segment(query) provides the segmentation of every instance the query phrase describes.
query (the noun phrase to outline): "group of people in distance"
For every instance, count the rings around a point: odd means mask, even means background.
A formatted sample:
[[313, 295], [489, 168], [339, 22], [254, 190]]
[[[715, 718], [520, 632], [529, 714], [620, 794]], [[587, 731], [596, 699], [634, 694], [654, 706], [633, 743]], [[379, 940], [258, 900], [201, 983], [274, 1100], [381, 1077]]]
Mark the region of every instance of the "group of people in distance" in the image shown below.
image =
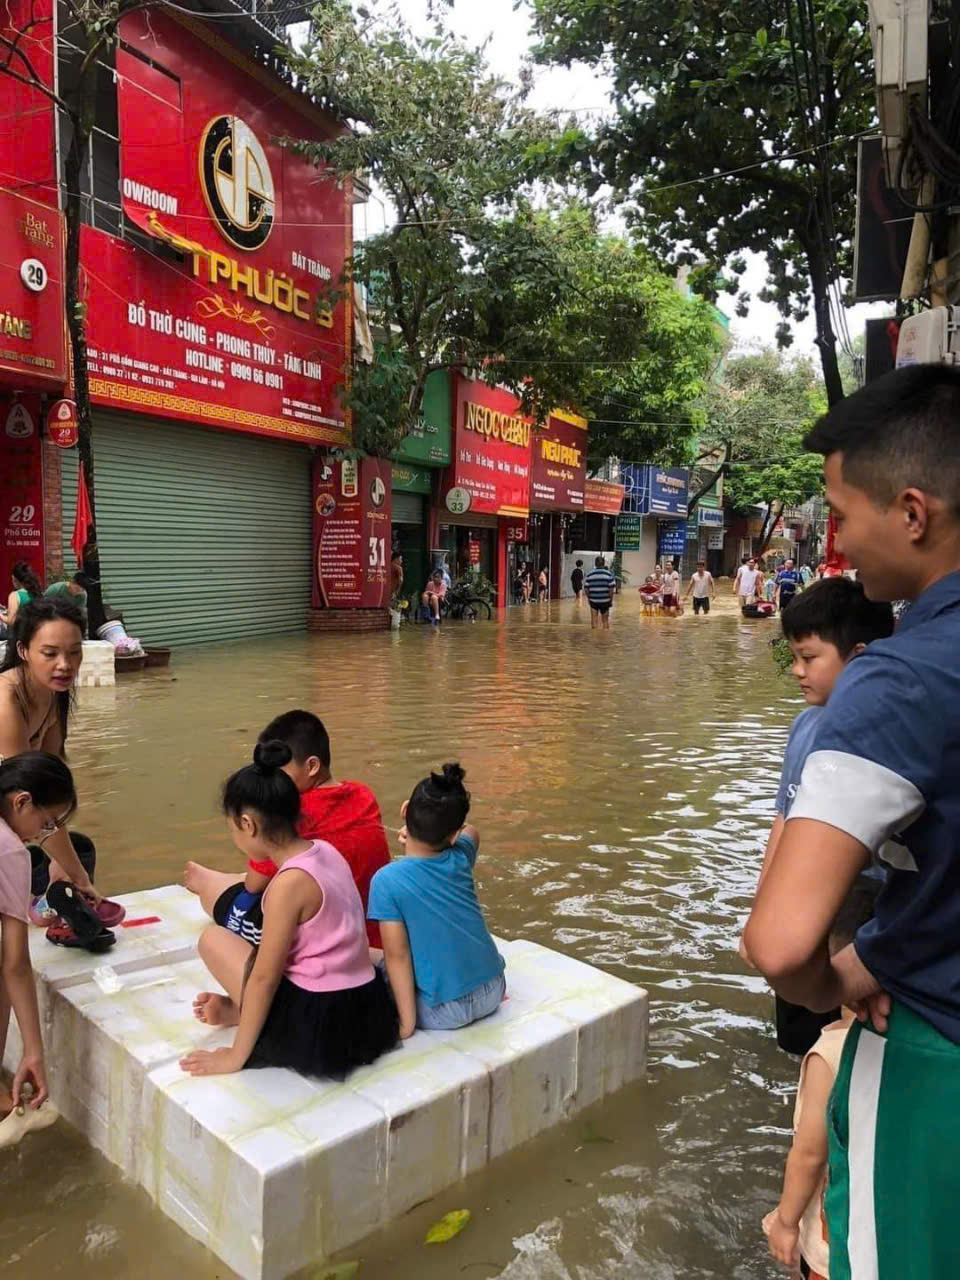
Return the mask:
[[540, 603], [545, 603], [549, 598], [549, 573], [546, 565], [542, 566], [539, 574], [535, 574], [535, 566], [533, 562], [518, 563], [515, 574], [513, 586], [514, 602], [520, 604], [528, 604], [534, 598]]
[[772, 605], [771, 612], [782, 611], [798, 592], [813, 579], [813, 571], [806, 566], [798, 570], [793, 559], [789, 558], [778, 568], [769, 574], [764, 570], [762, 562], [753, 556], [743, 560], [734, 579], [733, 592], [742, 607], [759, 603]]
[[[824, 454], [827, 496], [837, 524], [837, 549], [857, 571], [858, 581], [824, 580], [789, 604], [781, 615], [803, 694], [816, 711], [803, 713], [791, 734], [774, 828], [743, 939], [743, 955], [766, 977], [780, 999], [779, 1030], [791, 1050], [807, 1049], [781, 1199], [764, 1223], [773, 1256], [802, 1275], [843, 1280], [905, 1276], [934, 1280], [957, 1274], [960, 1254], [952, 1224], [960, 1186], [960, 881], [960, 429], [960, 373], [950, 367], [921, 365], [894, 371], [834, 406], [805, 438], [806, 448]], [[895, 629], [887, 601], [910, 602]]]
[[[310, 711], [291, 711], [272, 721], [260, 736], [251, 762], [227, 778], [221, 798], [229, 835], [248, 863], [244, 877], [188, 864], [184, 879], [212, 917], [199, 942], [200, 954], [223, 991], [203, 991], [196, 996], [193, 1012], [202, 1023], [238, 1027], [231, 1048], [185, 1055], [183, 1070], [206, 1075], [265, 1065], [288, 1066], [309, 1074], [341, 1078], [422, 1028], [454, 1030], [495, 1012], [505, 995], [505, 964], [486, 926], [473, 879], [480, 834], [467, 821], [471, 802], [459, 764], [447, 764], [417, 784], [403, 810], [399, 837], [405, 856], [392, 862], [380, 809], [368, 786], [332, 778], [329, 738], [321, 721]], [[61, 945], [82, 945], [86, 921], [97, 931], [108, 903], [92, 885], [97, 855], [91, 841], [66, 829], [79, 801], [64, 757], [73, 687], [82, 662], [83, 619], [77, 607], [63, 597], [34, 599], [19, 609], [0, 669], [0, 1059], [13, 1010], [24, 1048], [9, 1091], [0, 1086], [0, 1148], [57, 1119], [48, 1092], [42, 1037], [28, 944], [30, 925], [49, 922], [38, 914], [41, 903], [63, 903], [66, 933], [75, 925], [78, 937]], [[56, 924], [46, 937], [61, 942]]]

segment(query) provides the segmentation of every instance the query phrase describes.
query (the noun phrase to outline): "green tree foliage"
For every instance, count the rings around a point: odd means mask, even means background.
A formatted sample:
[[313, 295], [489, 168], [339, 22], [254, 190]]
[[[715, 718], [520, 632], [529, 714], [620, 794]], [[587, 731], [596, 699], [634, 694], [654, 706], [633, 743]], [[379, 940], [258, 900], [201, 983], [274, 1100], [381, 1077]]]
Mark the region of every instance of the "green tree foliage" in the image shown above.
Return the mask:
[[760, 552], [765, 548], [785, 505], [799, 505], [822, 490], [822, 457], [804, 451], [801, 439], [827, 407], [822, 383], [809, 359], [786, 360], [782, 354], [769, 348], [758, 354], [730, 359], [722, 383], [712, 387], [708, 395], [709, 435], [725, 445], [725, 496], [735, 510], [745, 511], [749, 506], [766, 505], [769, 513], [761, 537]]
[[[625, 241], [600, 234], [592, 210], [556, 187], [558, 156], [586, 141], [576, 127], [562, 127], [525, 105], [525, 86], [511, 87], [490, 73], [481, 50], [465, 49], [439, 23], [428, 38], [414, 37], [393, 12], [389, 23], [368, 22], [368, 12], [335, 0], [315, 10], [305, 46], [287, 56], [301, 84], [346, 124], [340, 133], [323, 141], [288, 142], [344, 180], [361, 173], [386, 195], [398, 216], [385, 231], [358, 243], [348, 270], [367, 287], [371, 311], [384, 333], [373, 365], [358, 364], [347, 399], [353, 412], [357, 448], [389, 455], [419, 416], [426, 377], [433, 369], [456, 368], [513, 390], [539, 422], [557, 405], [618, 421], [625, 436], [603, 431], [607, 452], [661, 452], [672, 439], [682, 451], [688, 400], [700, 395], [719, 350], [706, 305], [681, 298], [651, 259]], [[654, 424], [649, 439], [635, 423], [643, 419]]]
[[[836, 300], [840, 276], [849, 276], [855, 207], [856, 145], [852, 138], [873, 125], [873, 71], [866, 8], [857, 0], [786, 0], [786, 5], [750, 0], [727, 6], [699, 0], [680, 5], [648, 0], [532, 0], [540, 39], [538, 59], [567, 65], [580, 60], [612, 71], [617, 116], [600, 130], [587, 160], [576, 140], [567, 142], [571, 163], [586, 166], [594, 183], [610, 183], [621, 198], [633, 198], [638, 232], [652, 248], [707, 261], [695, 284], [710, 298], [722, 290], [738, 293], [745, 249], [766, 255], [770, 278], [761, 297], [776, 304], [783, 319], [775, 336], [781, 347], [791, 342], [790, 323], [814, 311], [825, 383], [831, 404], [843, 396], [830, 298]], [[777, 164], [764, 157], [788, 157]]]

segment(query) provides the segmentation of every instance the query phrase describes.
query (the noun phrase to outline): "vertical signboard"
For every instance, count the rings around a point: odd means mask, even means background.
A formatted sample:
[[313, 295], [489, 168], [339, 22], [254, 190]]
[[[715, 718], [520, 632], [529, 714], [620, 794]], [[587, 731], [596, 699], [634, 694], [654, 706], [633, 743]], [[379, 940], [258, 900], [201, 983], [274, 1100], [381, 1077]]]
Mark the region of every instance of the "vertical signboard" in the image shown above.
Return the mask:
[[582, 511], [584, 507], [584, 490], [586, 478], [587, 443], [587, 421], [575, 415], [554, 411], [545, 427], [533, 434], [530, 501], [531, 509], [542, 510]]
[[0, 372], [16, 386], [48, 390], [62, 387], [67, 377], [67, 351], [63, 299], [63, 224], [60, 212], [8, 191], [0, 190]]
[[389, 597], [389, 560], [391, 543], [390, 464], [387, 460], [368, 458], [335, 462], [319, 460], [314, 464], [313, 504], [314, 508], [314, 562], [313, 607], [335, 609], [384, 607]]
[[0, 581], [5, 601], [13, 565], [19, 561], [26, 561], [42, 580], [44, 576], [44, 556], [42, 530], [43, 495], [39, 419], [40, 406], [38, 397], [25, 396], [14, 399], [0, 399], [0, 516], [3, 520], [0, 547]]

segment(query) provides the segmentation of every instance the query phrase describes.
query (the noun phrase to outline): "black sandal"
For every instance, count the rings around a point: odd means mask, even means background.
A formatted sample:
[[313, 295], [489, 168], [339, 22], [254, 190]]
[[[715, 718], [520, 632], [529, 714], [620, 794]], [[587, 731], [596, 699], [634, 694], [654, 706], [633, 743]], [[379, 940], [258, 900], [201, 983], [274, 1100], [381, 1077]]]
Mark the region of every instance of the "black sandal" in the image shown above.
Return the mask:
[[56, 881], [47, 888], [47, 902], [60, 918], [69, 925], [81, 945], [94, 940], [104, 930], [104, 926], [78, 889], [71, 883], [64, 881]]
[[110, 949], [116, 942], [116, 936], [114, 932], [101, 926], [100, 931], [95, 937], [80, 938], [67, 921], [59, 918], [46, 930], [46, 938], [53, 944], [69, 948], [78, 948], [85, 949], [92, 953], [101, 953]]

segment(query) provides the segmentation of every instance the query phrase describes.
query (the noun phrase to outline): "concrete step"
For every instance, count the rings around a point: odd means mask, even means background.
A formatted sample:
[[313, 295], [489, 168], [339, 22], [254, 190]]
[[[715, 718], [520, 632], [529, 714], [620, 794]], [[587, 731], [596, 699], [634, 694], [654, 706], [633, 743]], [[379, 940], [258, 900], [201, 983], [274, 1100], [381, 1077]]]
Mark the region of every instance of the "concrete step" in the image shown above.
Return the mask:
[[[217, 988], [192, 950], [205, 918], [196, 899], [176, 885], [121, 898], [131, 920], [157, 914], [161, 923], [118, 931], [118, 945], [104, 957], [52, 947], [36, 929], [30, 942], [42, 1004], [52, 1097], [70, 1122], [152, 1196], [161, 1209], [247, 1280], [276, 1280], [339, 1251], [532, 1137], [645, 1073], [648, 1000], [644, 990], [534, 943], [497, 941], [506, 961], [508, 998], [494, 1016], [458, 1032], [422, 1032], [343, 1083], [309, 1079], [279, 1069], [249, 1070], [229, 1076], [190, 1078], [177, 1065], [186, 1050], [230, 1044], [234, 1031], [205, 1028], [191, 1017], [195, 992]], [[15, 1061], [20, 1046], [13, 1032], [6, 1061]]]

